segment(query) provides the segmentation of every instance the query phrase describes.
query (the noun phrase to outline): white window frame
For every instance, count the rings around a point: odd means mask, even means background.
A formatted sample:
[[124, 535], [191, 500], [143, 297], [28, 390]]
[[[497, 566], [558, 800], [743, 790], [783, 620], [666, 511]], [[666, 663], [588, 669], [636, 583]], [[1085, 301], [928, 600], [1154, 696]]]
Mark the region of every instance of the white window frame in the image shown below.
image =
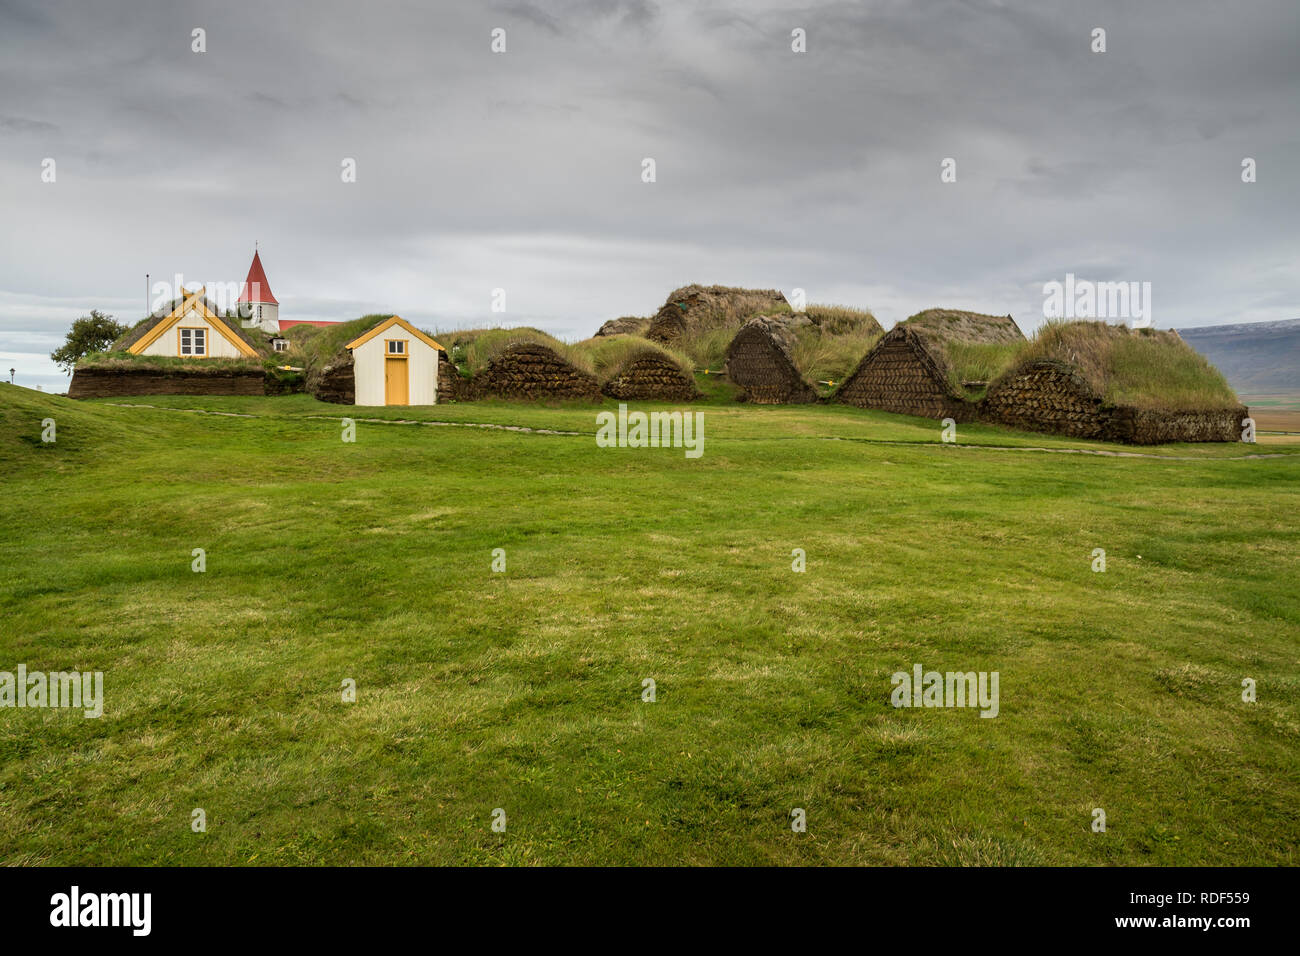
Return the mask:
[[[208, 342], [207, 329], [202, 327], [180, 327], [178, 331], [178, 355], [182, 357], [207, 357], [209, 353], [207, 348]], [[188, 346], [189, 351], [185, 351]]]

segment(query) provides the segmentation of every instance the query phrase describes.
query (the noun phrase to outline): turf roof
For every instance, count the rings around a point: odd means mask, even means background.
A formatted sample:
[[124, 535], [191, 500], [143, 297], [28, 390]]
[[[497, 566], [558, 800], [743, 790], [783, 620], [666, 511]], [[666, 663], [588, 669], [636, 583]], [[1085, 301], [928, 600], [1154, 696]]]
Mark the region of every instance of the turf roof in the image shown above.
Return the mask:
[[1106, 404], [1170, 411], [1197, 411], [1238, 407], [1241, 403], [1224, 376], [1203, 356], [1194, 350], [1174, 331], [1148, 328], [1131, 329], [1127, 326], [1098, 321], [1058, 321], [1046, 323], [1018, 357], [1016, 368], [1037, 361], [1052, 361], [1072, 366]]

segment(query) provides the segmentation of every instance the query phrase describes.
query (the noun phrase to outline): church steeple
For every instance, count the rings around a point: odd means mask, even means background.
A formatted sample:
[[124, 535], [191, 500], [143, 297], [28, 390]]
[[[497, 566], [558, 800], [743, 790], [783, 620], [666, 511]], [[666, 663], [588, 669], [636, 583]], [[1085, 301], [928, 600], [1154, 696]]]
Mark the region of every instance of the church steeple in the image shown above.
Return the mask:
[[249, 320], [267, 332], [274, 334], [279, 332], [278, 303], [272, 292], [260, 259], [260, 254], [256, 249], [238, 303], [241, 313], [246, 313]]

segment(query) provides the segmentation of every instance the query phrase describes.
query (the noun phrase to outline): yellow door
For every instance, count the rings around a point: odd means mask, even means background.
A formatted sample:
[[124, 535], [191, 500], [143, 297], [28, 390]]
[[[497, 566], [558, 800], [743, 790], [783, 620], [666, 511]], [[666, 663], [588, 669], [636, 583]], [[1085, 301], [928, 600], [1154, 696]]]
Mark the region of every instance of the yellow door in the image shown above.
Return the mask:
[[385, 404], [406, 406], [409, 402], [408, 371], [408, 361], [404, 358], [397, 358], [387, 357], [385, 364]]

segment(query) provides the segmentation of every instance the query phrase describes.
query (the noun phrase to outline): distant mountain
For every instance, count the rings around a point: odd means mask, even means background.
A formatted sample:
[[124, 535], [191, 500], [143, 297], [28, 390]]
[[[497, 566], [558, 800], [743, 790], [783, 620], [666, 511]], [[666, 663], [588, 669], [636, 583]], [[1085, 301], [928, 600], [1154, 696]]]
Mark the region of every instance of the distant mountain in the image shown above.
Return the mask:
[[1239, 394], [1256, 395], [1291, 392], [1300, 392], [1300, 319], [1180, 329], [1181, 337], [1220, 370]]

